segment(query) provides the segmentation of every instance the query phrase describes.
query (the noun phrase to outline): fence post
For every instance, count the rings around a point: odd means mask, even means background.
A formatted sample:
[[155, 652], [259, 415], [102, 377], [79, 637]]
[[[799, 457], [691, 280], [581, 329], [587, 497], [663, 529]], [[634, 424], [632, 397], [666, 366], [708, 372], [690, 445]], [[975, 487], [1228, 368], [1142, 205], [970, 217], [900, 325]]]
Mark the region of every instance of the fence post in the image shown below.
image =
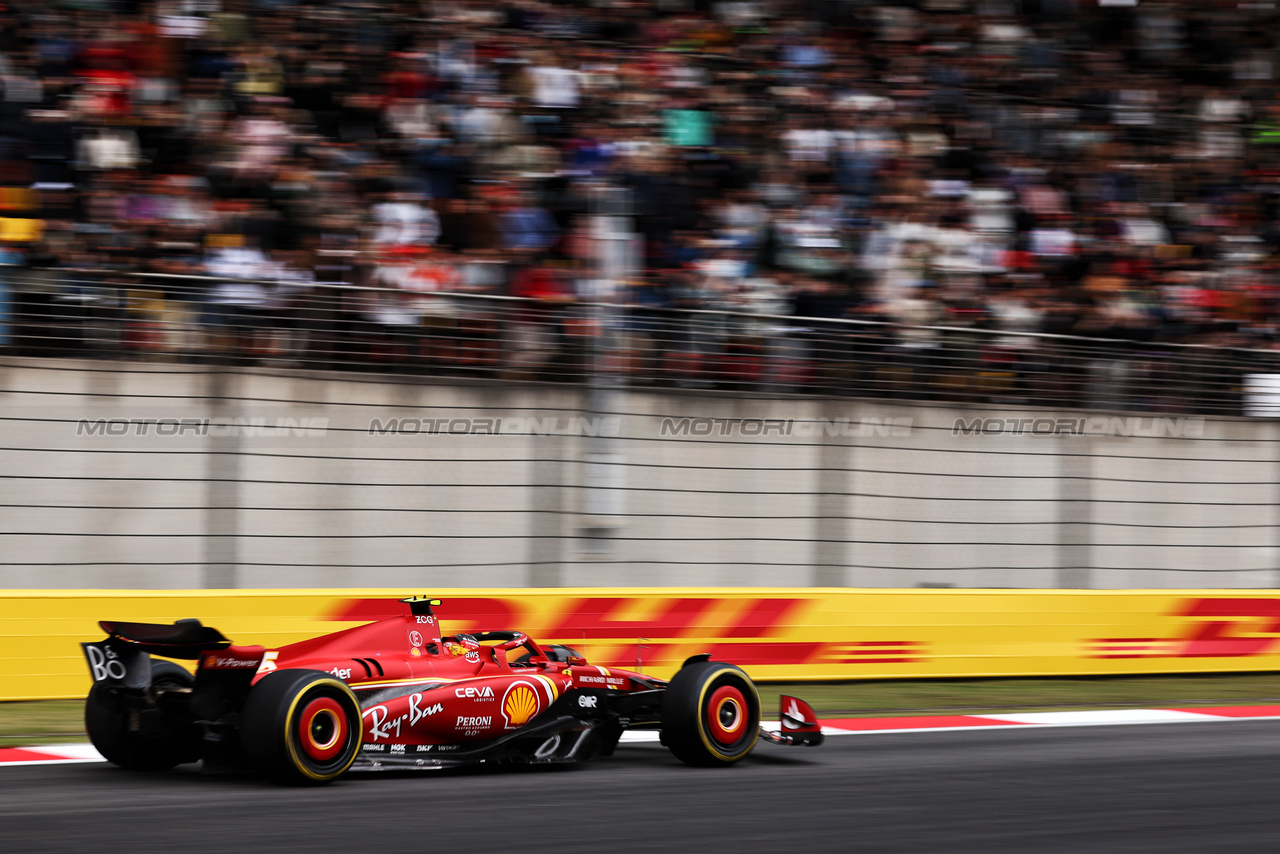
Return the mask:
[[[239, 583], [237, 568], [238, 546], [237, 542], [241, 439], [237, 430], [217, 431], [223, 435], [210, 435], [206, 464], [205, 503], [205, 567], [203, 588], [235, 589]], [[231, 400], [233, 374], [215, 365], [206, 375], [206, 396], [209, 418], [225, 418], [233, 416]]]
[[1065, 435], [1058, 437], [1057, 543], [1058, 561], [1056, 588], [1087, 589], [1091, 586], [1091, 522], [1092, 516], [1091, 443], [1089, 437]]
[[11, 338], [10, 326], [12, 309], [11, 305], [12, 301], [11, 290], [4, 270], [5, 260], [0, 257], [0, 352], [9, 346]]
[[[1276, 461], [1273, 465], [1273, 469], [1275, 481], [1272, 492], [1276, 510], [1272, 512], [1280, 513], [1280, 471], [1276, 471], [1280, 464], [1280, 419], [1272, 419], [1270, 425], [1271, 440]], [[1273, 587], [1280, 588], [1280, 518], [1273, 528], [1273, 535], [1275, 544], [1271, 550], [1274, 572]]]
[[[854, 478], [851, 462], [853, 454], [853, 443], [815, 431], [820, 443], [815, 450], [818, 471], [815, 507], [813, 562], [811, 585], [817, 587], [842, 587], [848, 585], [847, 571], [849, 560], [851, 522], [849, 507]], [[850, 423], [856, 423], [856, 407], [840, 407], [840, 402], [832, 400], [821, 408], [827, 423], [838, 424], [841, 410], [849, 416]]]
[[562, 570], [565, 516], [563, 477], [563, 456], [566, 440], [563, 436], [551, 434], [530, 436], [530, 447], [535, 461], [532, 467], [532, 497], [529, 514], [529, 562], [528, 583], [529, 587], [557, 587], [563, 585]]

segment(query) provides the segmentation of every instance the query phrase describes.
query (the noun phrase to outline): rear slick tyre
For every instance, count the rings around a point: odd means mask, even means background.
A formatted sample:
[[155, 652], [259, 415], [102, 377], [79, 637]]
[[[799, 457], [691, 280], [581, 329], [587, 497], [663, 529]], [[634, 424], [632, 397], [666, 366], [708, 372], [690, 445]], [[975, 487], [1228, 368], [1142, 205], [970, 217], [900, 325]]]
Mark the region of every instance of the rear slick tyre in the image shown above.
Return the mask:
[[343, 775], [355, 760], [363, 735], [359, 703], [347, 684], [327, 673], [309, 670], [279, 670], [266, 675], [251, 689], [242, 710], [241, 741], [247, 757], [256, 770], [279, 782], [308, 785], [326, 784]]
[[721, 662], [701, 661], [682, 668], [669, 683], [664, 695], [661, 716], [664, 741], [673, 754], [684, 763], [696, 766], [722, 766], [734, 764], [747, 756], [758, 741], [760, 716], [760, 700], [753, 682], [739, 667]]
[[[170, 718], [164, 731], [156, 735], [141, 735], [135, 722], [139, 708], [131, 705], [117, 690], [100, 684], [94, 684], [86, 700], [84, 717], [86, 732], [92, 744], [105, 759], [118, 766], [132, 771], [164, 771], [182, 763], [198, 759], [198, 741], [194, 740], [189, 726]], [[151, 694], [175, 690], [190, 690], [194, 683], [192, 675], [179, 665], [169, 661], [151, 660]]]

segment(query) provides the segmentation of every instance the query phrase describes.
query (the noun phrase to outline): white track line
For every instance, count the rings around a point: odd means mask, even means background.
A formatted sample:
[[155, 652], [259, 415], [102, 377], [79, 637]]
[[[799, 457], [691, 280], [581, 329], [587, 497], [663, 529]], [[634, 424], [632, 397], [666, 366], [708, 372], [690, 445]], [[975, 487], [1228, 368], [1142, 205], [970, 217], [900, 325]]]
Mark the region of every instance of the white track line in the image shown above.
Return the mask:
[[1153, 709], [1135, 710], [1102, 710], [984, 715], [981, 717], [1018, 724], [1046, 726], [1085, 726], [1147, 724], [1186, 722], [1198, 720], [1222, 720], [1221, 716], [1173, 710]]

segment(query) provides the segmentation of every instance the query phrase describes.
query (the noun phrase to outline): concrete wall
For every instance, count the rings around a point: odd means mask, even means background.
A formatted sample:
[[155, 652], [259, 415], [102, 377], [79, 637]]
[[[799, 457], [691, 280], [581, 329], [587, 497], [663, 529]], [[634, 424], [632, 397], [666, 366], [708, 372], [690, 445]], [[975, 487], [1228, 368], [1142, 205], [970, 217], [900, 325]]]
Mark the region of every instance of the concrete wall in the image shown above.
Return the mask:
[[0, 588], [44, 588], [649, 586], [765, 586], [1205, 588], [1280, 586], [1277, 558], [1277, 430], [1271, 421], [1238, 419], [1111, 421], [1094, 413], [962, 407], [851, 399], [762, 399], [689, 392], [590, 392], [582, 388], [447, 384], [383, 376], [211, 372], [197, 366], [9, 359], [0, 367]]

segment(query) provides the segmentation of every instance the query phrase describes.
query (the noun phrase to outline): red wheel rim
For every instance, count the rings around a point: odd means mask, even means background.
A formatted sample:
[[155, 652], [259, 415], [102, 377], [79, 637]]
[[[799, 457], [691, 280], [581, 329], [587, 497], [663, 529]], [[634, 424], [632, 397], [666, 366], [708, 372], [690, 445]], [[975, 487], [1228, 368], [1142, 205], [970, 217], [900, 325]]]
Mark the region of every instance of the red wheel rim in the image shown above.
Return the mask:
[[302, 749], [307, 756], [319, 762], [329, 761], [341, 753], [347, 740], [348, 728], [346, 711], [338, 701], [329, 697], [315, 698], [305, 706], [298, 720], [298, 734]]
[[744, 735], [748, 722], [747, 702], [742, 690], [726, 684], [713, 692], [707, 705], [705, 714], [710, 736], [721, 745], [729, 746], [740, 740]]

